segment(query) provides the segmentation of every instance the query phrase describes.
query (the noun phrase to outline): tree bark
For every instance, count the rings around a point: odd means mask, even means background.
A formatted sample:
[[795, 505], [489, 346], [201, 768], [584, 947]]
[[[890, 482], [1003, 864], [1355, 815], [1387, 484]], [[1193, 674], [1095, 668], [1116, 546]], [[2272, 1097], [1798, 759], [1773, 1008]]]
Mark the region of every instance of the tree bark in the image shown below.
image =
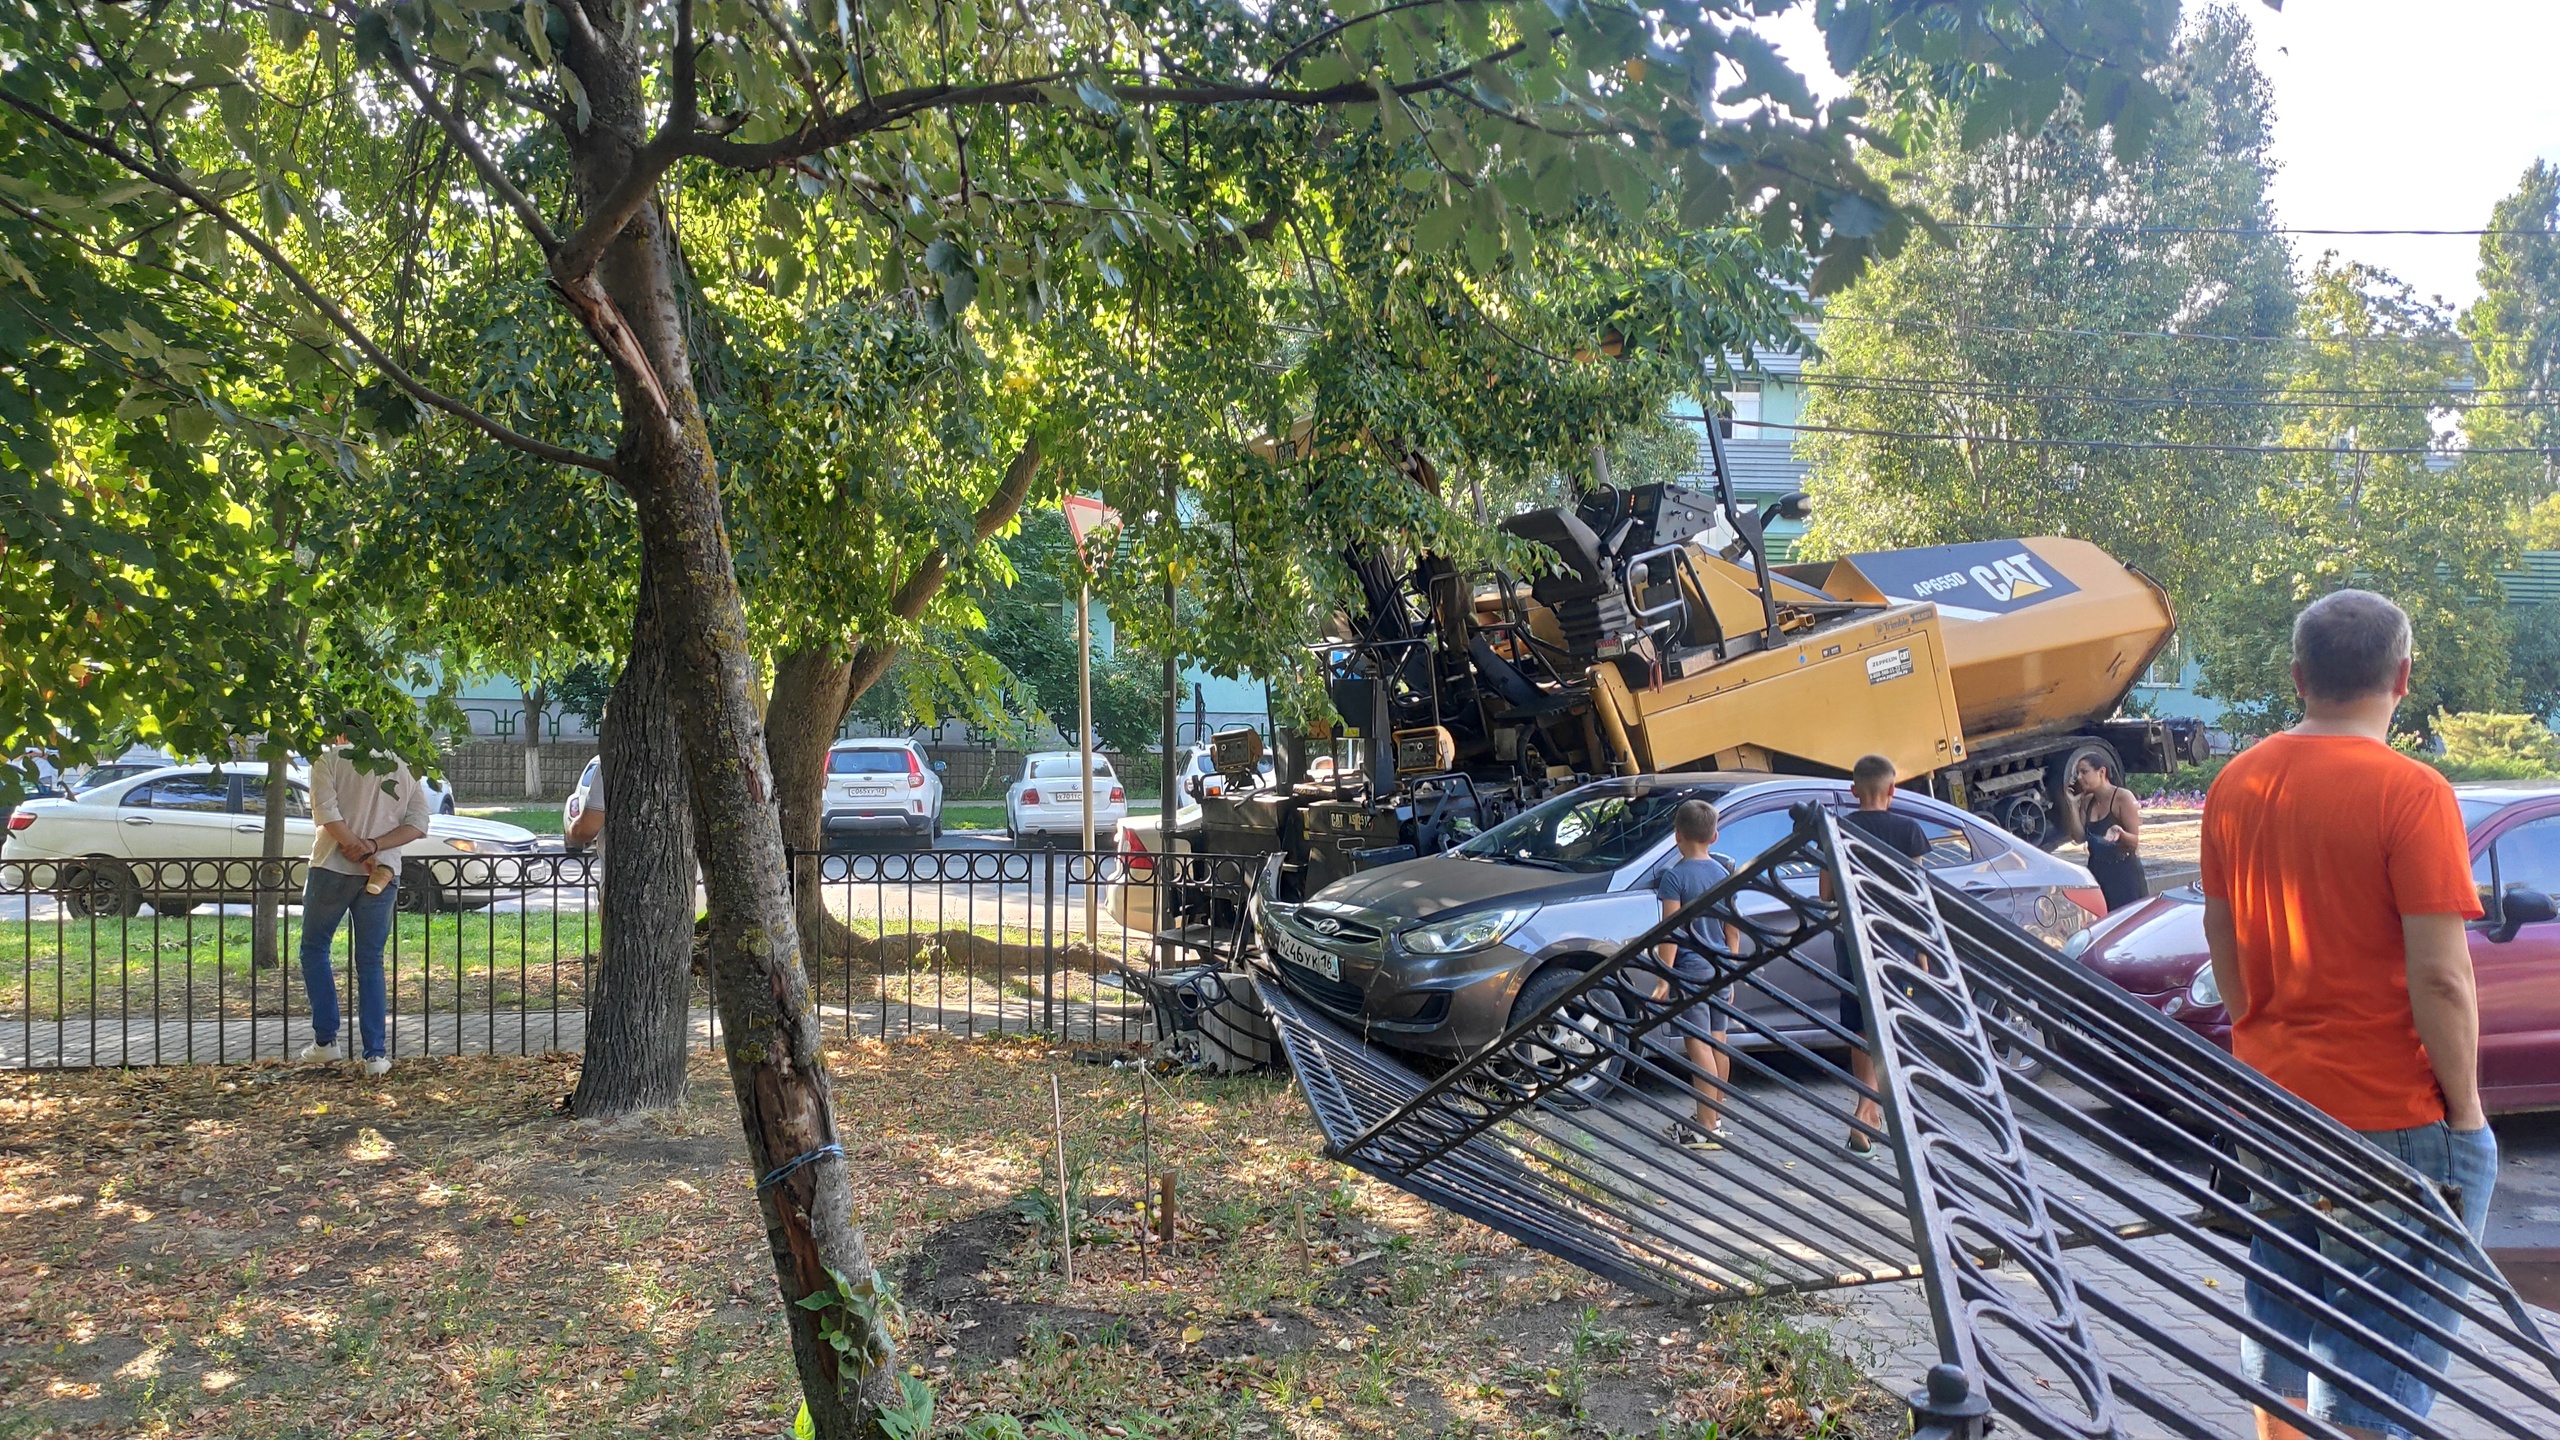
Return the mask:
[[525, 724], [525, 799], [540, 800], [543, 796], [541, 766], [542, 728], [548, 701], [546, 688], [538, 684], [523, 692], [523, 713]]
[[263, 818], [261, 830], [261, 862], [258, 869], [253, 910], [253, 969], [273, 969], [281, 964], [281, 908], [284, 898], [286, 813], [289, 790], [287, 757], [279, 755], [269, 760], [263, 782]]
[[[731, 1078], [805, 1400], [821, 1440], [852, 1440], [878, 1427], [862, 1386], [888, 1373], [894, 1354], [883, 1306], [866, 1299], [813, 1311], [795, 1302], [838, 1293], [837, 1275], [860, 1297], [879, 1297], [882, 1287], [856, 1216], [833, 1109], [820, 1026], [802, 966], [744, 615], [724, 523], [710, 441], [690, 369], [666, 215], [654, 196], [643, 196], [589, 274], [574, 264], [555, 270], [556, 287], [614, 369], [622, 429], [615, 470], [634, 502], [644, 590], [661, 634], [706, 888], [708, 958]], [[589, 213], [616, 212], [649, 134], [640, 57], [602, 0], [570, 0], [567, 61], [587, 92], [588, 124], [566, 129], [580, 200]], [[690, 122], [691, 95], [678, 96], [677, 113]]]
[[[901, 648], [894, 638], [883, 634], [860, 642], [848, 654], [831, 646], [808, 646], [786, 651], [776, 661], [775, 680], [767, 714], [767, 736], [785, 843], [795, 854], [795, 892], [800, 935], [811, 958], [844, 952], [853, 938], [850, 930], [825, 910], [816, 854], [823, 842], [823, 791], [825, 756], [850, 709], [887, 670]], [[1042, 443], [1034, 436], [1021, 445], [996, 490], [973, 517], [974, 544], [983, 544], [1013, 521], [1026, 499], [1042, 459]], [[888, 607], [897, 621], [911, 623], [920, 618], [959, 557], [937, 548], [903, 581]]]
[[674, 1107], [684, 1100], [689, 1043], [696, 855], [680, 737], [668, 688], [669, 661], [644, 580], [628, 658], [610, 694], [600, 736], [599, 785], [604, 812], [598, 892], [603, 939], [588, 998], [584, 1061], [570, 1110], [583, 1118], [605, 1118]]
[[824, 841], [822, 803], [826, 754], [853, 700], [851, 661], [833, 647], [810, 646], [785, 651], [776, 659], [773, 688], [767, 714], [767, 741], [778, 799], [782, 836], [793, 856], [796, 920], [813, 975], [825, 956], [847, 952], [853, 933], [825, 909], [819, 855]]

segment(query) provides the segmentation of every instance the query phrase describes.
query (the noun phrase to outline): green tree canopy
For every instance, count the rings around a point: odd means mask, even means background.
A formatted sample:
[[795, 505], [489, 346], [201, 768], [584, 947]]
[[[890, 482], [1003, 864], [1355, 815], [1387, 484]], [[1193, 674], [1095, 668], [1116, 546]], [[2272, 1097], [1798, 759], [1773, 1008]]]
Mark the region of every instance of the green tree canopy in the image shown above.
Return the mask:
[[2047, 533], [2076, 534], [2142, 566], [2188, 600], [2229, 560], [2230, 522], [2256, 492], [2257, 457], [2208, 447], [2253, 447], [2268, 433], [2263, 403], [2279, 372], [2295, 304], [2287, 251], [2271, 227], [2270, 88], [2255, 63], [2246, 25], [2226, 9], [2200, 14], [2154, 78], [2175, 99], [2138, 149], [2068, 104], [2034, 137], [1981, 137], [1953, 102], [1921, 116], [1899, 193], [1958, 224], [1944, 245], [1914, 245], [1829, 303], [1804, 418], [1817, 514], [1804, 548], [1814, 554]]

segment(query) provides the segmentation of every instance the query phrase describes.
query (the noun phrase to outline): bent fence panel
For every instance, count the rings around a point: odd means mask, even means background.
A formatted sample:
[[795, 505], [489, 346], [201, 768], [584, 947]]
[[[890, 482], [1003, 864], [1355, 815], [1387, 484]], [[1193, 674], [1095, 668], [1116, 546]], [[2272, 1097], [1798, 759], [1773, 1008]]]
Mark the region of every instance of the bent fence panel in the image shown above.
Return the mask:
[[[1920, 1279], [1938, 1363], [1913, 1403], [1922, 1434], [1979, 1435], [1988, 1410], [2030, 1436], [2221, 1436], [2248, 1432], [2251, 1408], [2285, 1404], [2259, 1377], [2296, 1375], [2428, 1440], [2560, 1434], [2560, 1355], [2435, 1186], [2384, 1152], [1982, 908], [1807, 809], [1791, 837], [1616, 954], [1475, 1056], [1430, 1079], [1362, 1041], [1281, 966], [1264, 989], [1332, 1154], [1345, 1162], [1603, 1275], [1680, 1300], [1711, 1302]], [[1671, 931], [1700, 918], [1732, 927], [1710, 973], [1679, 974], [1653, 953]], [[1775, 1006], [1834, 1042], [1807, 1047], [1754, 1022]], [[2432, 1410], [2390, 1383], [2400, 1371], [2433, 1379]], [[2337, 1424], [2296, 1414], [2303, 1434], [2342, 1440]], [[1890, 1165], [1859, 1158], [1842, 1143], [1854, 1132]], [[1707, 1122], [1721, 1122], [1720, 1146], [1697, 1143]], [[2242, 1364], [2245, 1339], [2273, 1368]]]

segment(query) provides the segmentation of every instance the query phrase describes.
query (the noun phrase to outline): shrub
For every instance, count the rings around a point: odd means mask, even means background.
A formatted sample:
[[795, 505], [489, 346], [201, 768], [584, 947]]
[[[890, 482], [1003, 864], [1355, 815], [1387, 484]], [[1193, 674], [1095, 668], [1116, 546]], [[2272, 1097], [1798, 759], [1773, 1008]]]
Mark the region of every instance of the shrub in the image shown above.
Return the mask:
[[2183, 764], [2168, 774], [2129, 774], [2124, 783], [2139, 799], [2150, 799], [2165, 794], [2187, 792], [2200, 794], [2208, 789], [2228, 760], [2228, 756], [2215, 756], [2200, 764]]
[[2438, 711], [2432, 725], [2443, 748], [2442, 758], [2446, 765], [2465, 767], [2486, 766], [2501, 773], [2467, 778], [2536, 778], [2560, 774], [2560, 737], [2537, 717], [2522, 714], [2452, 713]]

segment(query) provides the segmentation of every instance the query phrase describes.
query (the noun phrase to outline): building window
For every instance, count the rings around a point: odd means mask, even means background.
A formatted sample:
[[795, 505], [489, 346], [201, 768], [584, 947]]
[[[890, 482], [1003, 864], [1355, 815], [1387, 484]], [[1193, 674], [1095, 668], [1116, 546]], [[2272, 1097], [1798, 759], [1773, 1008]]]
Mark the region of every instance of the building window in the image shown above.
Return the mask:
[[2148, 686], [2175, 688], [2183, 682], [2186, 659], [2181, 637], [2173, 636], [2142, 676], [2139, 683]]
[[1733, 388], [1719, 393], [1719, 426], [1725, 439], [1762, 439], [1760, 427], [1762, 393], [1760, 382], [1755, 380], [1736, 381]]

